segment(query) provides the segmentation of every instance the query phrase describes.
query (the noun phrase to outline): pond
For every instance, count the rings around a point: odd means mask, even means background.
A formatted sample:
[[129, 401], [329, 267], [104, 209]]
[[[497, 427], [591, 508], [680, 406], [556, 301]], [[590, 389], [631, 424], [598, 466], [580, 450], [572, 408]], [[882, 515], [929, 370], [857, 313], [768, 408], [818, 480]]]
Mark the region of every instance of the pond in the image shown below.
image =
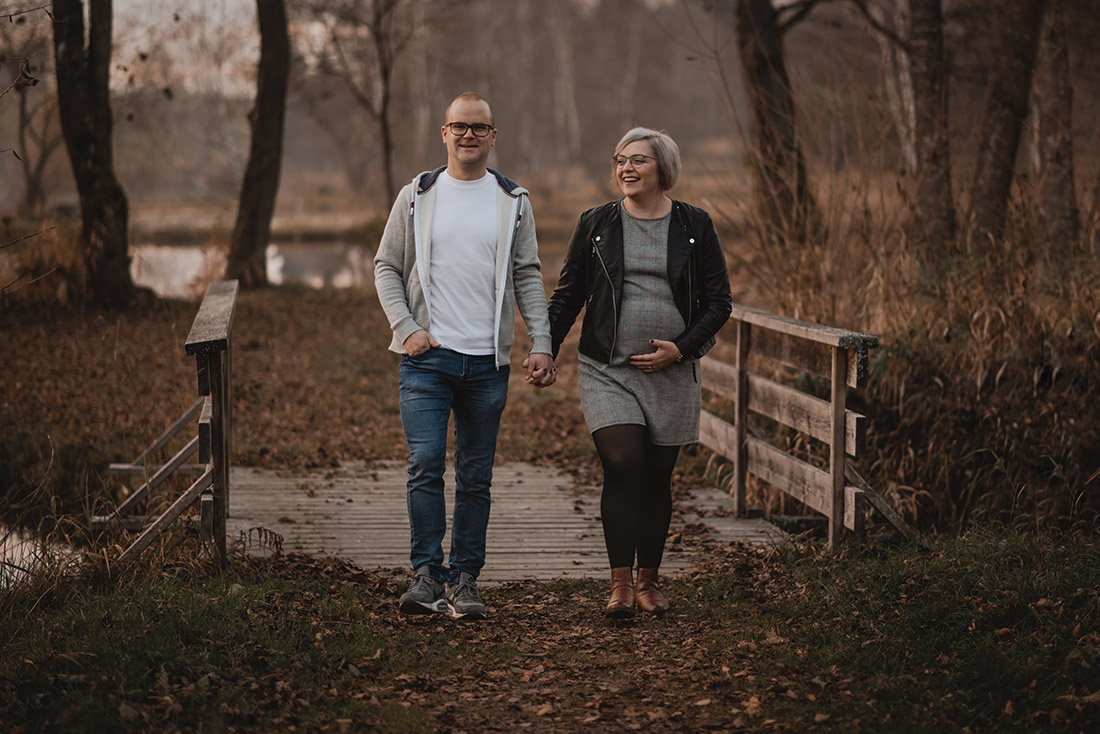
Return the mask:
[[56, 566], [58, 562], [75, 560], [79, 555], [68, 547], [44, 541], [33, 533], [18, 529], [11, 529], [0, 523], [0, 592], [9, 590], [36, 570], [44, 566]]
[[[312, 288], [343, 288], [358, 287], [373, 281], [373, 250], [362, 245], [346, 242], [332, 242], [301, 244], [288, 243], [270, 244], [266, 251], [267, 277], [272, 284], [300, 284]], [[130, 247], [132, 277], [137, 285], [149, 288], [162, 297], [196, 299], [202, 296], [208, 283], [219, 278], [225, 266], [225, 253], [215, 247], [140, 244]]]

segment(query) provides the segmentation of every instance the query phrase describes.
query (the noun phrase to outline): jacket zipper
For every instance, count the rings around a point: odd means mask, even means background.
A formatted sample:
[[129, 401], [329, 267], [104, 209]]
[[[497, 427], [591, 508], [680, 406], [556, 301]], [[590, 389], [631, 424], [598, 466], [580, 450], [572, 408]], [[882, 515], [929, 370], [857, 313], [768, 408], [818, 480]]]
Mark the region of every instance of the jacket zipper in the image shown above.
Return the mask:
[[614, 283], [600, 253], [596, 244], [600, 238], [598, 236], [593, 242], [593, 251], [600, 263], [604, 273], [608, 280], [611, 289], [612, 297], [611, 301], [612, 303], [614, 319], [613, 326], [613, 336], [610, 350], [608, 358], [608, 366], [610, 366], [613, 358], [615, 346], [617, 338], [617, 325], [618, 321], [617, 312], [617, 306], [614, 291]]
[[[689, 231], [689, 235], [688, 240], [691, 247], [686, 265], [687, 269], [688, 291], [687, 295], [688, 301], [688, 317], [686, 327], [690, 327], [692, 321], [695, 302], [693, 297], [692, 280], [693, 270], [692, 265], [695, 240]], [[693, 380], [698, 384], [699, 378], [696, 369], [696, 361], [692, 355], [686, 355], [692, 363]]]

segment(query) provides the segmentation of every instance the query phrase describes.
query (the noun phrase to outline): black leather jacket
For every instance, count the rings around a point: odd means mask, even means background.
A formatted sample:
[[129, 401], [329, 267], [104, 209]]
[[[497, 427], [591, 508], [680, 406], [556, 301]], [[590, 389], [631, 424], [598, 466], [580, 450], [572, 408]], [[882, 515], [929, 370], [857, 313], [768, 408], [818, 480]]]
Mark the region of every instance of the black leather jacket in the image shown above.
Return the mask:
[[[578, 351], [592, 359], [611, 363], [622, 301], [624, 274], [623, 236], [619, 201], [615, 201], [582, 213], [574, 232], [558, 283], [549, 302], [553, 354], [556, 359], [561, 344], [582, 308], [586, 308]], [[687, 325], [684, 331], [673, 339], [684, 358], [700, 358], [714, 345], [716, 333], [726, 322], [731, 312], [732, 301], [725, 259], [711, 218], [705, 210], [674, 200], [669, 227], [667, 269], [674, 300]]]

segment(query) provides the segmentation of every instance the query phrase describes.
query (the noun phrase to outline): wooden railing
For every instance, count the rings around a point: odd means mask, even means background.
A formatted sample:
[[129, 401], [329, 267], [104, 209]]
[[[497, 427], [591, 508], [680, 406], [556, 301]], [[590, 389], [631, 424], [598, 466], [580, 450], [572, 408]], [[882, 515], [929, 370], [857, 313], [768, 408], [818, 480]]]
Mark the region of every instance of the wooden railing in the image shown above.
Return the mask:
[[[869, 351], [878, 346], [878, 337], [804, 322], [736, 305], [730, 318], [736, 326], [736, 348], [733, 366], [709, 357], [702, 359], [703, 387], [732, 402], [736, 413], [732, 425], [704, 409], [701, 415], [700, 442], [734, 462], [734, 481], [730, 491], [738, 515], [746, 514], [745, 491], [749, 473], [828, 517], [828, 538], [830, 547], [838, 541], [844, 528], [861, 533], [866, 501], [878, 509], [906, 536], [912, 533], [889, 506], [855, 472], [846, 459], [858, 456], [864, 448], [866, 417], [848, 409], [848, 388], [862, 388], [866, 383]], [[749, 413], [761, 415], [825, 443], [828, 452], [827, 471], [785, 452], [760, 436], [749, 435]], [[830, 379], [830, 400], [825, 400], [751, 372], [749, 362], [755, 356]]]
[[[143, 529], [140, 535], [119, 556], [114, 565], [118, 569], [133, 561], [153, 540], [197, 501], [200, 506], [199, 523], [200, 539], [205, 544], [212, 543], [219, 568], [227, 564], [226, 535], [226, 518], [229, 513], [232, 410], [231, 401], [232, 324], [238, 292], [238, 281], [218, 281], [209, 286], [185, 343], [185, 352], [196, 357], [198, 398], [175, 423], [128, 464], [112, 464], [109, 470], [115, 475], [141, 475], [147, 479], [119, 505], [113, 514], [92, 518], [93, 527]], [[176, 472], [200, 475], [160, 516], [135, 515], [134, 511], [158, 486]], [[162, 449], [193, 420], [198, 416], [197, 434], [164, 464], [152, 464], [149, 459]], [[197, 453], [198, 464], [185, 463]]]

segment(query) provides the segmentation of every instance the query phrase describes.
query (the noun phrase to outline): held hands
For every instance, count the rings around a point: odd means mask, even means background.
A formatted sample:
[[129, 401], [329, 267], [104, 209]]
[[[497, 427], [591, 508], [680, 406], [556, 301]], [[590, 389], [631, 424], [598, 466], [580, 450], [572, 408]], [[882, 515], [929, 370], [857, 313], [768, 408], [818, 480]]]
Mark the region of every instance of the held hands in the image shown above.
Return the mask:
[[406, 353], [410, 356], [416, 356], [425, 352], [430, 348], [437, 348], [441, 346], [426, 330], [421, 329], [410, 335], [403, 343], [403, 347]]
[[649, 344], [654, 347], [655, 351], [648, 354], [632, 355], [630, 359], [631, 365], [640, 369], [644, 372], [651, 373], [667, 367], [677, 361], [681, 356], [681, 352], [674, 342], [657, 339], [650, 339]]
[[556, 382], [557, 368], [551, 355], [543, 353], [532, 353], [522, 363], [525, 370], [525, 381], [537, 388], [545, 388]]

